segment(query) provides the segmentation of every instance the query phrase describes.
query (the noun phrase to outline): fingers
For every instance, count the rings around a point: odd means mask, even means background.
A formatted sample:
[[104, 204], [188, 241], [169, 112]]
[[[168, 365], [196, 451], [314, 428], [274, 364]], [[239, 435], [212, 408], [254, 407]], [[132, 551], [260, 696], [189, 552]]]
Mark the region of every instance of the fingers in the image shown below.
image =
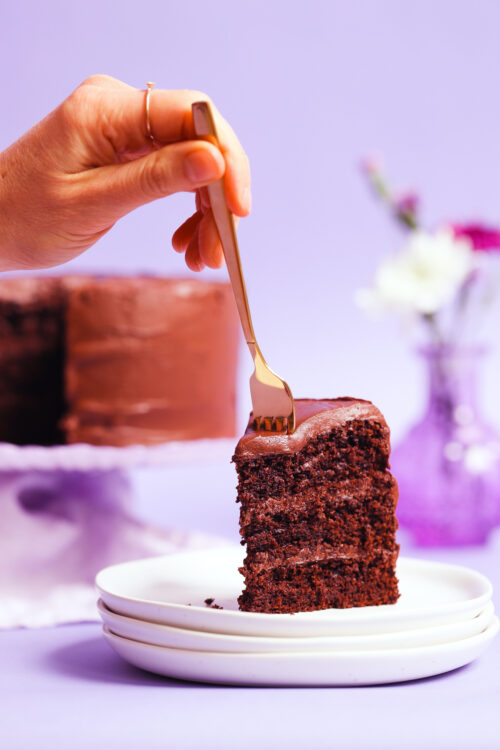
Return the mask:
[[172, 238], [172, 244], [175, 251], [180, 253], [184, 252], [187, 265], [192, 270], [201, 270], [206, 266], [213, 268], [221, 267], [224, 259], [218, 234], [211, 210], [204, 212], [198, 211], [189, 218], [177, 229]]
[[197, 231], [197, 236], [199, 256], [204, 265], [214, 269], [221, 267], [224, 259], [221, 244], [213, 216], [211, 211], [207, 211], [202, 217], [198, 224]]
[[188, 245], [185, 255], [185, 261], [189, 269], [196, 272], [203, 270], [204, 264], [201, 259], [199, 247], [198, 242], [197, 233], [195, 233]]
[[[226, 198], [230, 211], [239, 217], [249, 215], [251, 208], [250, 177], [249, 161], [236, 135], [228, 122], [224, 119], [215, 106], [211, 103], [214, 114], [219, 141], [226, 164], [225, 182]], [[191, 111], [191, 106], [194, 101], [208, 100], [207, 96], [199, 92], [187, 91], [166, 91], [158, 90], [151, 95], [150, 106], [150, 115], [152, 132], [159, 141], [175, 139], [179, 137], [194, 138], [194, 132]], [[173, 117], [173, 124], [177, 123], [177, 128], [174, 132], [171, 126], [166, 130], [168, 114]]]
[[173, 235], [172, 244], [178, 253], [184, 252], [187, 265], [193, 270], [201, 270], [205, 265], [216, 269], [223, 264], [223, 255], [205, 186], [223, 177], [229, 210], [237, 217], [247, 215], [250, 210], [250, 173], [248, 160], [232, 128], [212, 104], [221, 150], [206, 141], [195, 139], [191, 111], [192, 102], [209, 99], [205, 94], [195, 91], [177, 91], [153, 90], [150, 99], [150, 119], [151, 129], [157, 143], [166, 144], [154, 152], [146, 130], [145, 93], [109, 76], [96, 75], [89, 78], [77, 89], [62, 108], [63, 118], [69, 117], [73, 123], [79, 122], [87, 138], [93, 127], [98, 127], [104, 148], [93, 150], [91, 162], [92, 169], [70, 172], [67, 179], [74, 184], [74, 202], [84, 216], [86, 207], [89, 222], [107, 228], [119, 218], [140, 205], [179, 191], [195, 191], [197, 210]]
[[196, 211], [193, 215], [186, 220], [175, 232], [172, 238], [172, 245], [175, 251], [179, 253], [183, 253], [186, 252], [188, 245], [198, 228], [198, 225], [202, 217], [201, 211]]
[[[127, 159], [141, 157], [145, 149], [151, 149], [151, 143], [146, 130], [145, 91], [136, 89], [108, 76], [97, 75], [89, 78], [69, 98], [70, 105], [65, 108], [77, 121], [83, 113], [91, 111], [97, 114], [102, 137], [107, 144], [111, 142], [119, 160], [125, 154]], [[209, 100], [202, 92], [153, 89], [150, 99], [150, 122], [153, 135], [159, 144], [168, 144], [195, 139], [191, 111], [193, 101]], [[230, 209], [236, 216], [246, 216], [250, 211], [250, 173], [248, 159], [232, 128], [212, 104], [221, 150], [226, 164], [225, 177], [226, 198]]]
[[[210, 268], [220, 268], [224, 262], [224, 256], [214, 218], [211, 210], [198, 210], [177, 229], [172, 238], [173, 249], [180, 253], [185, 252], [186, 263], [191, 270], [200, 271], [206, 266]], [[202, 204], [197, 194], [197, 206]], [[236, 226], [240, 220], [236, 217]]]
[[124, 164], [109, 165], [91, 170], [79, 175], [75, 198], [83, 207], [88, 206], [99, 212], [102, 222], [106, 224], [112, 223], [136, 207], [176, 192], [193, 190], [221, 178], [225, 170], [225, 163], [219, 150], [211, 144], [204, 141], [186, 141], [179, 143], [168, 145], [141, 158]]
[[[244, 217], [250, 213], [251, 209], [250, 170], [248, 158], [245, 153], [239, 150], [235, 151], [235, 144], [239, 143], [234, 135], [233, 148], [222, 148], [222, 150], [226, 164], [226, 171], [224, 183], [225, 187], [226, 199], [230, 211], [237, 216]], [[229, 131], [233, 132], [228, 125]]]
[[207, 191], [204, 185], [221, 178], [225, 165], [220, 151], [209, 143], [202, 141], [188, 141], [167, 146], [144, 157], [131, 162], [103, 167], [88, 171], [79, 181], [75, 197], [80, 213], [84, 215], [99, 214], [99, 227], [108, 227], [126, 213], [140, 205], [175, 192], [195, 190], [198, 209], [173, 235], [172, 242], [175, 251], [185, 254], [186, 263], [191, 270], [200, 271], [205, 267], [218, 268], [223, 264], [223, 253], [211, 210]]

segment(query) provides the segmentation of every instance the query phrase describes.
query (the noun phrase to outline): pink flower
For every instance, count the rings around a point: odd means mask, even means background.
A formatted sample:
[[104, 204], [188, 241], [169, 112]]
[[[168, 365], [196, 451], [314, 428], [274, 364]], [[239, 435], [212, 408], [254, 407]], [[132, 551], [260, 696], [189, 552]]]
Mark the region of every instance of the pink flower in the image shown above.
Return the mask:
[[416, 229], [418, 225], [418, 219], [417, 215], [419, 207], [419, 199], [416, 193], [412, 192], [408, 192], [398, 196], [392, 200], [392, 206], [395, 217], [408, 229]]
[[419, 198], [417, 194], [413, 192], [409, 192], [401, 195], [397, 197], [394, 203], [394, 207], [397, 214], [410, 214], [414, 216], [417, 214], [419, 206]]
[[465, 238], [469, 239], [474, 250], [479, 251], [489, 251], [500, 250], [500, 229], [485, 226], [485, 225], [470, 223], [472, 224], [455, 224], [451, 227], [456, 238]]
[[362, 160], [360, 164], [361, 170], [365, 175], [370, 176], [376, 175], [380, 173], [380, 165], [376, 159], [372, 157], [367, 157]]

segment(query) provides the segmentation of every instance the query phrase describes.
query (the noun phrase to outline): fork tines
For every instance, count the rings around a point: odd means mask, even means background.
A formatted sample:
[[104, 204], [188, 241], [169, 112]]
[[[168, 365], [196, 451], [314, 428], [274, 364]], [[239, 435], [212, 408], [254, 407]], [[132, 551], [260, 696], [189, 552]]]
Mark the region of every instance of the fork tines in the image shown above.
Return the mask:
[[258, 432], [264, 432], [287, 433], [289, 432], [289, 422], [288, 417], [274, 417], [270, 416], [268, 417], [254, 417], [252, 424], [253, 428]]

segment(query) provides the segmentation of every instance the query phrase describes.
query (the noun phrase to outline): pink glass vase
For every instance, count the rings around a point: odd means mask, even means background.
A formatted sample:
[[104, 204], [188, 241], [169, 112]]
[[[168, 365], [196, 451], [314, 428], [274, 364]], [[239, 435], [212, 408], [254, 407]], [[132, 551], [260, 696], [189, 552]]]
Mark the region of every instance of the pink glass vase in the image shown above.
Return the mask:
[[480, 544], [485, 542], [491, 529], [500, 522], [500, 438], [496, 431], [483, 420], [477, 408], [477, 372], [485, 350], [479, 347], [435, 346], [419, 350], [428, 371], [429, 394], [427, 408], [421, 421], [413, 427], [392, 453], [391, 466], [399, 484], [400, 494], [397, 513], [401, 525], [410, 531], [414, 542], [422, 546]]

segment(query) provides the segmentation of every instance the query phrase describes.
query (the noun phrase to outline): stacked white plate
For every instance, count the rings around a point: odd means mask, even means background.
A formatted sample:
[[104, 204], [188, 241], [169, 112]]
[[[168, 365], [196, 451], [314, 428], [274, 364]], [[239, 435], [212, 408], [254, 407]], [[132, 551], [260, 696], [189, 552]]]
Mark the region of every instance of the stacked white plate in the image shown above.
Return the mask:
[[318, 686], [383, 684], [423, 678], [456, 669], [476, 659], [489, 645], [500, 627], [491, 600], [492, 589], [488, 579], [475, 571], [459, 566], [400, 558], [397, 571], [401, 595], [396, 604], [373, 607], [325, 610], [294, 614], [263, 614], [238, 611], [237, 599], [244, 582], [238, 571], [243, 556], [241, 548], [223, 547], [125, 563], [106, 568], [97, 575], [96, 583], [100, 596], [98, 606], [104, 625], [104, 635], [114, 650], [129, 663], [154, 673], [186, 680], [239, 685], [279, 685]]

